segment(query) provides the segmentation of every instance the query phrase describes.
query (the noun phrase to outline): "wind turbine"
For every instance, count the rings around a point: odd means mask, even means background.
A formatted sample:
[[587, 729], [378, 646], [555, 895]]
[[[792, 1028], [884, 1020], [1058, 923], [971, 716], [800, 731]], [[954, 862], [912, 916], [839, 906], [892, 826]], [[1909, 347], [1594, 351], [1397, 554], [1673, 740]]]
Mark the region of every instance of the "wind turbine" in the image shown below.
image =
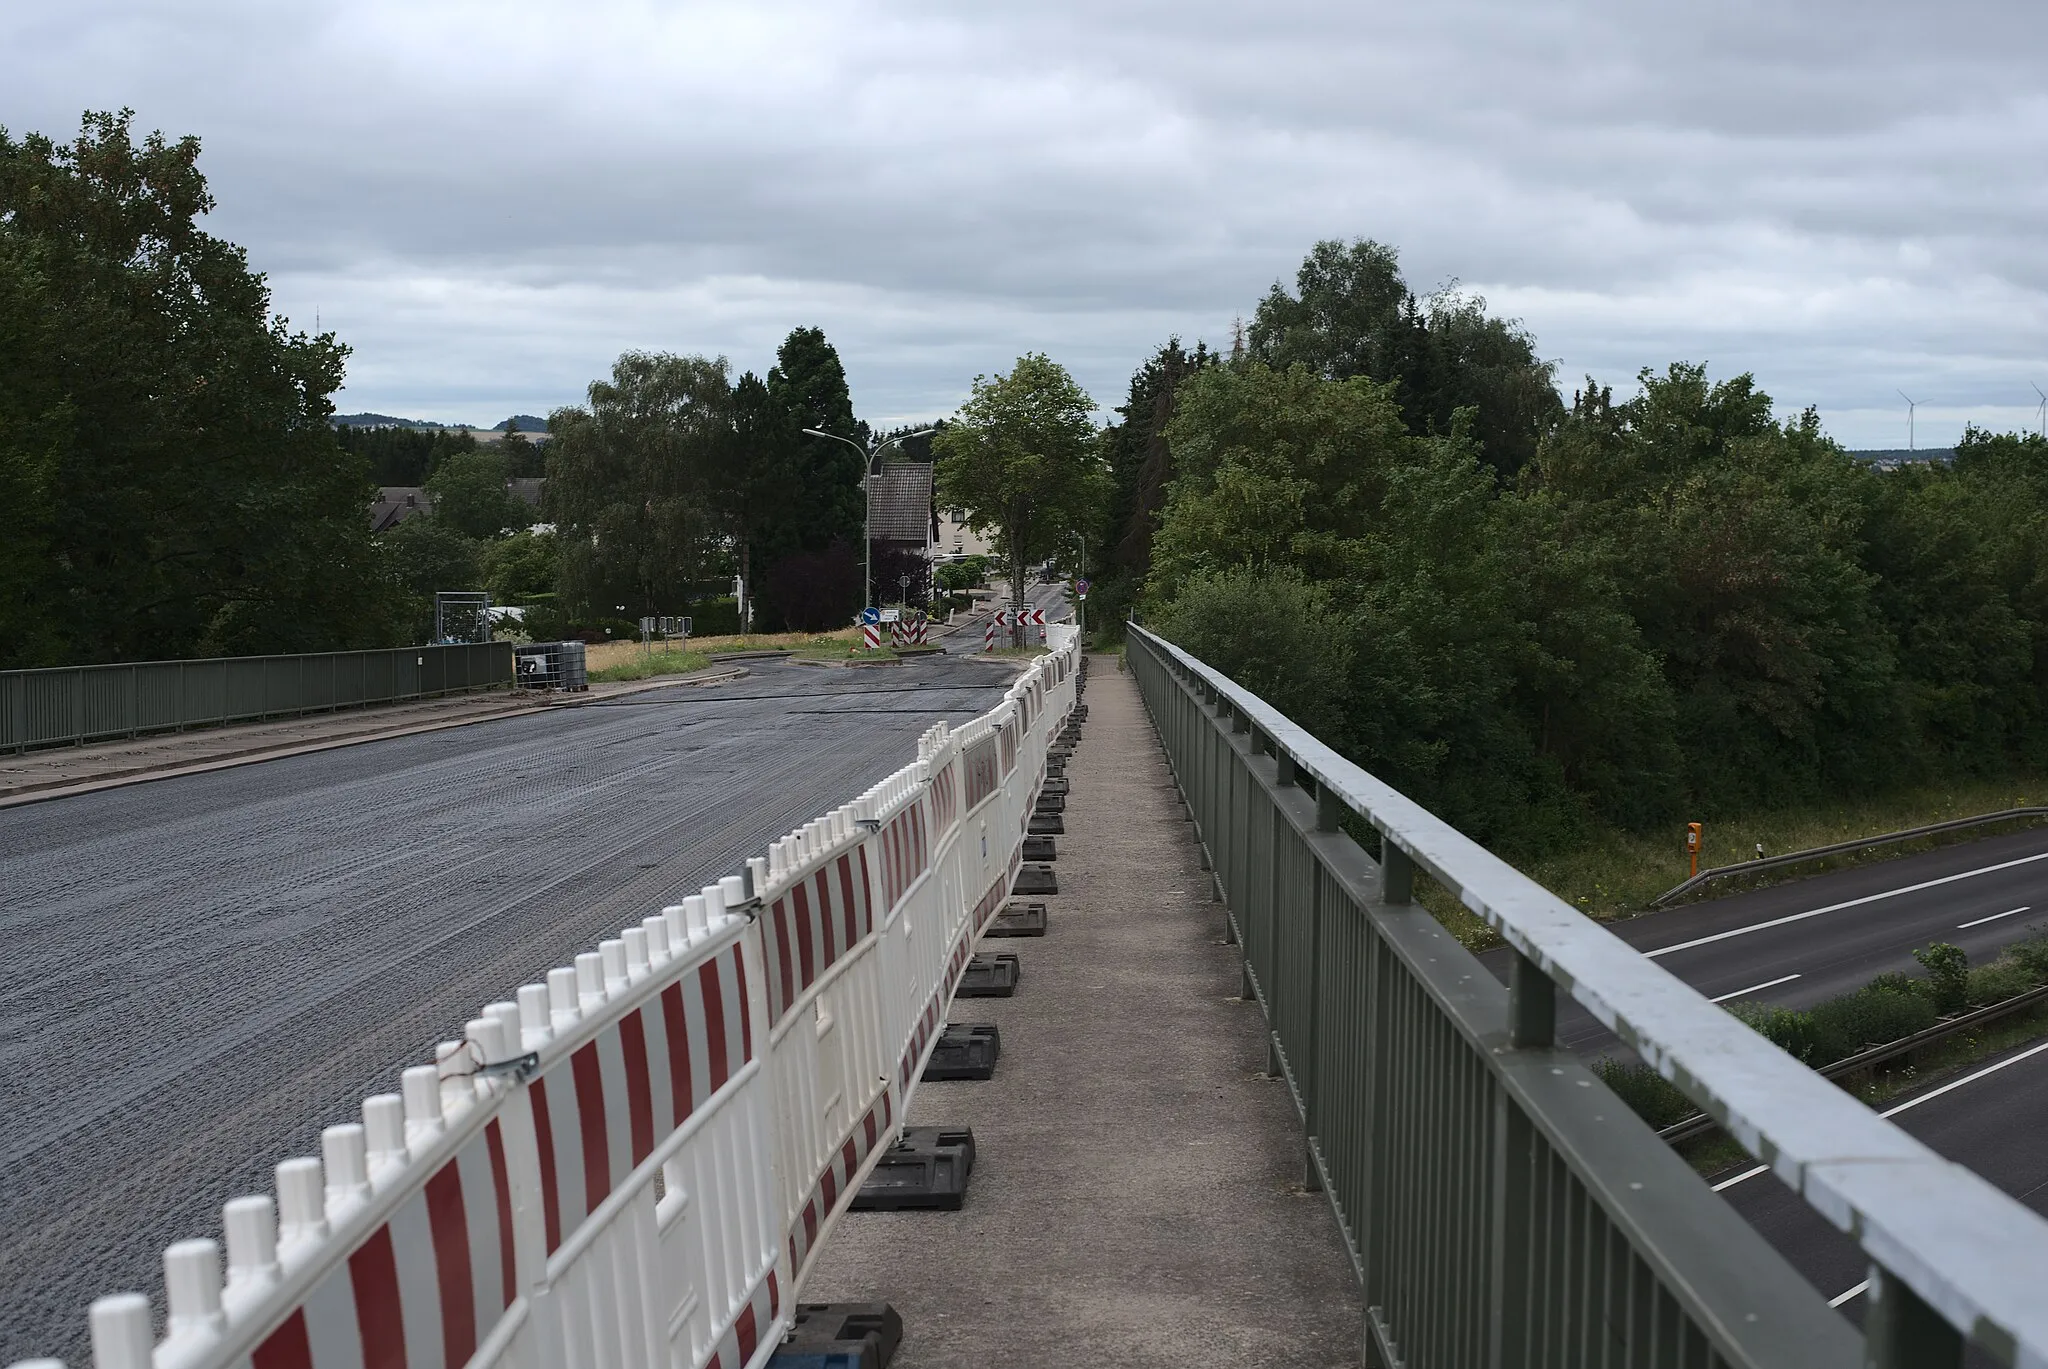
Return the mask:
[[1909, 450], [1916, 450], [1915, 431], [1915, 414], [1917, 403], [1902, 390], [1897, 391], [1909, 406]]
[[2037, 408], [2038, 431], [2043, 440], [2048, 440], [2048, 392], [2044, 392], [2037, 383], [2033, 385], [2041, 401]]

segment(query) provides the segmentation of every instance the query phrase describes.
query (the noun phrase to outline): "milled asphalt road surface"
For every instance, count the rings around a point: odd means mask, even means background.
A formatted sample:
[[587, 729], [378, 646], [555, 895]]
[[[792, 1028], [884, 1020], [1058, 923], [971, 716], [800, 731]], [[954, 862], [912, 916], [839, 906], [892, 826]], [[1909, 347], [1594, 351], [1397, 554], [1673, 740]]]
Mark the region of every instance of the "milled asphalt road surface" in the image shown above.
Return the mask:
[[401, 1067], [430, 1061], [434, 1042], [459, 1037], [465, 1020], [609, 935], [735, 869], [769, 842], [914, 758], [916, 734], [941, 717], [958, 723], [991, 706], [1015, 676], [999, 665], [930, 658], [899, 667], [841, 671], [763, 661], [744, 682], [668, 690], [0, 810], [0, 1213], [0, 1363], [44, 1353], [86, 1365], [85, 1305], [103, 1292], [160, 1289], [160, 1250], [175, 1239], [218, 1233], [220, 1203], [237, 1194], [269, 1191], [277, 1160], [317, 1152], [322, 1127], [358, 1118], [363, 1095], [395, 1089]]
[[920, 1084], [910, 1122], [972, 1126], [978, 1155], [963, 1209], [955, 1212], [849, 1213], [823, 1247], [804, 1301], [891, 1301], [906, 1323], [894, 1369], [1044, 1369], [1209, 1366], [1321, 1369], [1359, 1363], [1360, 1293], [1325, 1195], [1301, 1190], [1302, 1132], [1284, 1083], [1267, 1077], [1264, 1025], [1258, 1006], [1239, 1000], [1239, 948], [1221, 945], [1222, 924], [1168, 771], [1131, 679], [1100, 655], [1091, 659], [1082, 741], [1067, 772], [1072, 784], [1044, 938], [985, 941], [984, 950], [1016, 952], [1023, 967], [1015, 998], [956, 1000], [949, 1020], [999, 1024], [1003, 1051], [992, 1081]]

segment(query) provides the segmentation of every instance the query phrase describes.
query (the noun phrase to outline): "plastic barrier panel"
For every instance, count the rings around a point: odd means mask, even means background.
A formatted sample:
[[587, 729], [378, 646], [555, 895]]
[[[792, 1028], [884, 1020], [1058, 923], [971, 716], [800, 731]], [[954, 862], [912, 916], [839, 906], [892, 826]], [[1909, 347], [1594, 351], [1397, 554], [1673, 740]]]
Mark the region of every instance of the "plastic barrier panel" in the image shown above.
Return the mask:
[[141, 1295], [102, 1297], [90, 1313], [98, 1369], [453, 1369], [499, 1365], [531, 1369], [751, 1369], [779, 1344], [812, 1258], [878, 1156], [893, 1142], [977, 939], [1009, 896], [1051, 735], [1074, 706], [1077, 632], [1059, 623], [1047, 629], [1053, 651], [1030, 665], [997, 708], [954, 731], [940, 723], [921, 737], [916, 762], [780, 841], [746, 867], [484, 1010], [432, 1063], [403, 1071], [402, 1092], [365, 1100], [362, 1122], [327, 1129], [321, 1157], [284, 1160], [272, 1195], [234, 1199], [225, 1209], [227, 1279], [215, 1241], [183, 1241], [165, 1253], [168, 1328], [160, 1345]]

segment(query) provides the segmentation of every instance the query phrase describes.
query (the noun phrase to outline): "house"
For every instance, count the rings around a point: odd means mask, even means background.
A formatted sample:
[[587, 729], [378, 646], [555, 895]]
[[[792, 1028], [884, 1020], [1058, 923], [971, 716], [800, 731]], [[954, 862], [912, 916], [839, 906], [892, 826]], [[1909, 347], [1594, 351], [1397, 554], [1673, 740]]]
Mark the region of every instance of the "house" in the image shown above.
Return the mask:
[[880, 551], [884, 545], [927, 555], [936, 534], [932, 502], [932, 465], [922, 463], [901, 462], [882, 465], [870, 478], [868, 535]]
[[373, 533], [382, 533], [411, 517], [421, 515], [431, 515], [433, 504], [432, 496], [424, 487], [381, 487], [370, 509], [371, 529]]

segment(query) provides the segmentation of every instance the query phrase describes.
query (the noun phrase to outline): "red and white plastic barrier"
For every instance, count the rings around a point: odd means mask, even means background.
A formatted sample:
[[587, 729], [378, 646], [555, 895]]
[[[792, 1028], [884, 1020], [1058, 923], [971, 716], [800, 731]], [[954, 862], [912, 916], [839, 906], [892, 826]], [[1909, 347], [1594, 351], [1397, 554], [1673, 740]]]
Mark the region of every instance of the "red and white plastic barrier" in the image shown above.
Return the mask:
[[757, 1369], [778, 1345], [813, 1257], [879, 1155], [894, 1139], [977, 938], [1008, 895], [1051, 736], [1075, 702], [1077, 634], [1056, 624], [1054, 652], [1033, 663], [997, 708], [954, 731], [939, 723], [921, 738], [916, 763], [776, 843], [737, 874], [647, 919], [483, 1012], [427, 1063], [403, 1071], [401, 1092], [365, 1099], [361, 1122], [326, 1129], [321, 1156], [280, 1163], [274, 1194], [233, 1199], [225, 1208], [226, 1266], [213, 1240], [182, 1241], [165, 1252], [168, 1323], [158, 1344], [147, 1299], [130, 1293], [99, 1299], [89, 1313], [96, 1369], [554, 1369]]

